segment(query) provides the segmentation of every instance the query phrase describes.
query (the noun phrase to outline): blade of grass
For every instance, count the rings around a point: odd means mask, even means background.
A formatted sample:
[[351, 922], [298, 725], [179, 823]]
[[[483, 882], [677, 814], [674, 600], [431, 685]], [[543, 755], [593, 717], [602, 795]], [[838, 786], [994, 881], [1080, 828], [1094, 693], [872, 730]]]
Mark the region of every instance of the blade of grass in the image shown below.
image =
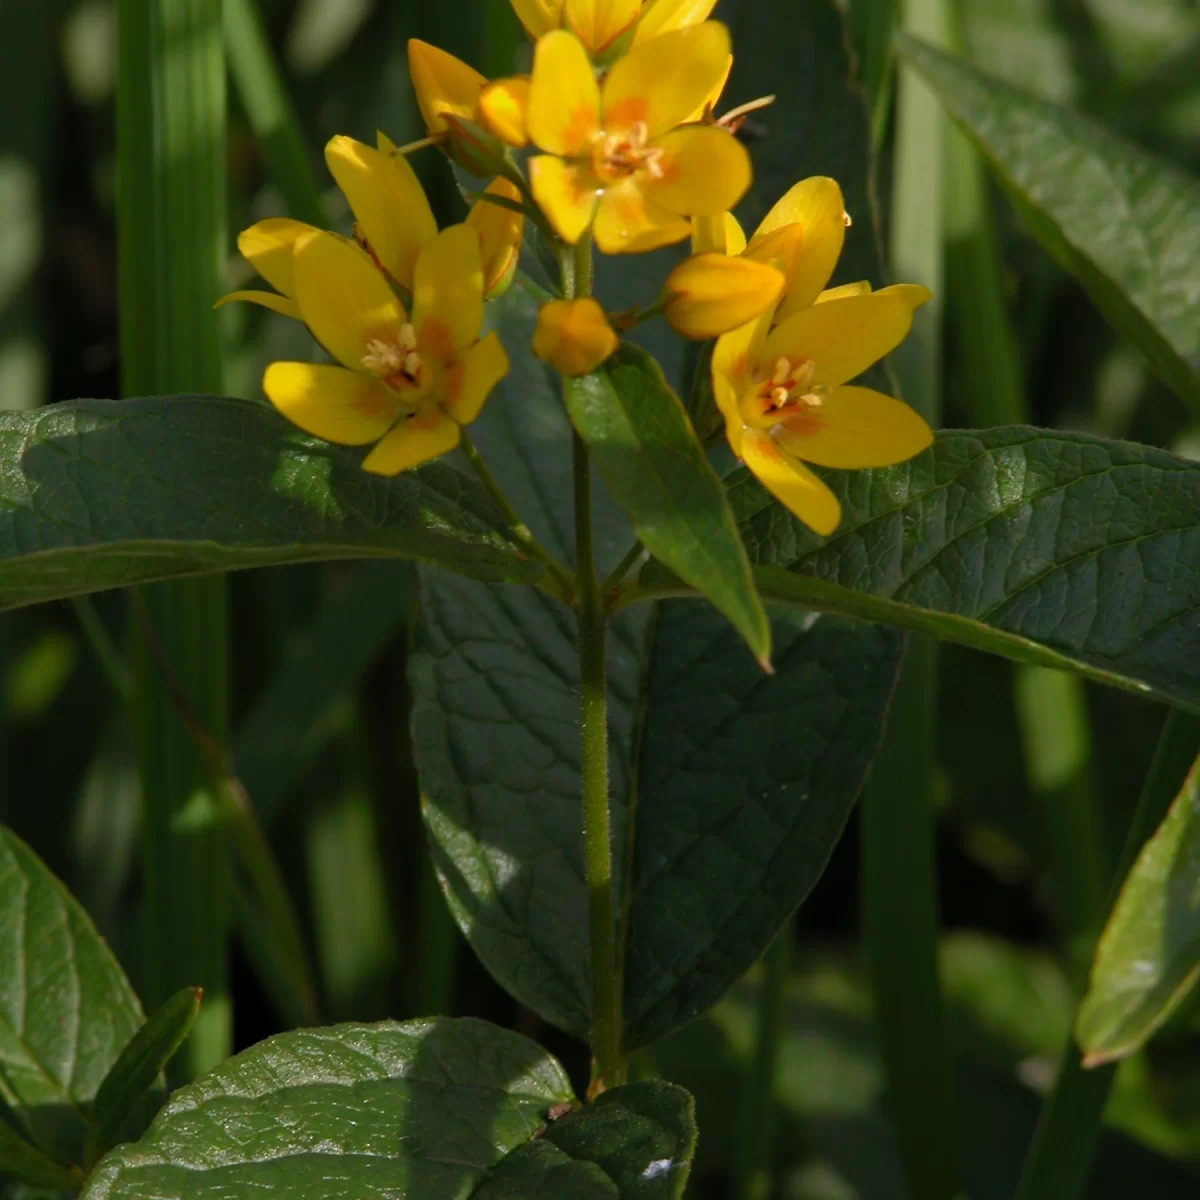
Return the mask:
[[250, 125], [261, 146], [270, 177], [281, 193], [291, 218], [324, 227], [325, 215], [310, 149], [301, 128], [296, 110], [288, 94], [279, 61], [271, 49], [257, 0], [224, 0], [225, 43], [231, 77]]
[[[876, 1002], [877, 1019], [898, 1146], [908, 1185], [915, 1200], [949, 1200], [959, 1192], [949, 1056], [945, 1038], [937, 967], [938, 919], [936, 891], [934, 757], [937, 657], [933, 641], [913, 638], [891, 706], [887, 730], [864, 794], [862, 812], [863, 933]], [[901, 69], [897, 77], [895, 158], [890, 239], [893, 274], [897, 279], [926, 284], [935, 298], [918, 313], [905, 355], [896, 354], [894, 364], [906, 399], [936, 427], [941, 411], [941, 304], [944, 236], [941, 195], [946, 121], [934, 96], [911, 70]], [[907, 0], [904, 28], [940, 45], [948, 38], [948, 0]]]
[[891, 45], [892, 35], [898, 13], [898, 0], [852, 0], [849, 6], [849, 24], [858, 57], [858, 78], [864, 89], [870, 106], [872, 141], [878, 151], [885, 139], [891, 102], [894, 58]]
[[[1077, 678], [1043, 667], [1014, 667], [1014, 702], [1039, 835], [1039, 853], [1051, 880], [1062, 938], [1077, 974], [1082, 978], [1093, 941], [1103, 919], [1106, 863], [1103, 850], [1102, 821], [1091, 776], [1092, 744], [1083, 684]], [[983, 161], [966, 135], [953, 125], [946, 129], [944, 194], [945, 220], [946, 311], [950, 315], [957, 344], [957, 368], [970, 428], [1030, 422], [1019, 344], [1006, 306], [1003, 269]], [[950, 49], [961, 49], [961, 31], [953, 28]]]
[[784, 993], [791, 961], [794, 921], [789, 921], [777, 936], [763, 959], [765, 971], [758, 999], [752, 1059], [742, 1078], [742, 1095], [738, 1110], [735, 1138], [736, 1156], [735, 1196], [740, 1200], [764, 1200], [772, 1194], [772, 1161], [775, 1147], [776, 1103], [775, 1093], [779, 1050], [784, 1021]]
[[[211, 306], [221, 292], [225, 252], [225, 79], [220, 0], [119, 0], [117, 101], [119, 281], [123, 392], [127, 395], [221, 391], [221, 353]], [[231, 1047], [231, 1015], [227, 981], [228, 860], [208, 766], [171, 704], [170, 685], [180, 690], [203, 727], [221, 742], [225, 736], [228, 684], [228, 623], [225, 579], [220, 577], [142, 588], [138, 605], [141, 618], [133, 652], [135, 741], [143, 793], [144, 871], [142, 900], [144, 928], [143, 995], [153, 1009], [184, 985], [204, 988], [205, 1004], [173, 1068], [178, 1077], [190, 1078], [227, 1057]]]
[[[1116, 1069], [1115, 1064], [1088, 1070], [1083, 1067], [1079, 1049], [1072, 1036], [1067, 1043], [1053, 1090], [1044, 1105], [1016, 1194], [1016, 1200], [1074, 1200], [1083, 1193]], [[1108, 891], [1108, 906], [1110, 910], [1120, 886], [1145, 842], [1159, 825], [1187, 775], [1200, 745], [1200, 718], [1172, 709], [1168, 714]]]

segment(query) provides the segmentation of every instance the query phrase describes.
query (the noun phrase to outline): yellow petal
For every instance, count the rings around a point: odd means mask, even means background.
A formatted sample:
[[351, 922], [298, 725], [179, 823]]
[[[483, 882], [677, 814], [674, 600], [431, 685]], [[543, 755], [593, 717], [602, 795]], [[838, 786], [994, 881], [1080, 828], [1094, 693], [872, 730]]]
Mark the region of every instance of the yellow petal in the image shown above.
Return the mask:
[[719, 338], [714, 346], [711, 367], [711, 375], [715, 401], [726, 420], [727, 434], [734, 453], [740, 455], [740, 445], [744, 430], [739, 408], [740, 395], [753, 380], [755, 367], [760, 358], [770, 325], [770, 309], [753, 321]]
[[237, 240], [239, 250], [244, 257], [266, 281], [286, 296], [294, 295], [292, 267], [292, 254], [296, 241], [301, 237], [316, 231], [314, 226], [286, 218], [271, 218], [259, 222], [240, 233]]
[[750, 159], [745, 147], [732, 135], [716, 127], [689, 126], [666, 134], [653, 143], [660, 149], [661, 176], [656, 179], [643, 170], [638, 176], [651, 197], [660, 204], [674, 212], [684, 215], [712, 216], [734, 207], [748, 189], [751, 179]]
[[453, 55], [418, 39], [410, 39], [408, 43], [409, 72], [427, 131], [431, 134], [445, 131], [447, 127], [441, 114], [449, 112], [463, 119], [473, 119], [480, 93], [487, 84], [486, 78]]
[[253, 303], [269, 309], [284, 316], [298, 320], [303, 319], [296, 303], [287, 297], [273, 293], [257, 290], [241, 290], [227, 294], [219, 299], [214, 305], [214, 310], [230, 302], [243, 301]]
[[929, 446], [933, 439], [932, 431], [922, 417], [906, 404], [868, 388], [844, 386], [833, 390], [819, 406], [787, 420], [775, 428], [774, 435], [779, 445], [798, 458], [823, 466], [850, 469], [888, 466], [908, 460]]
[[618, 348], [619, 340], [609, 324], [603, 309], [593, 297], [586, 297], [574, 300], [553, 300], [541, 306], [532, 342], [534, 355], [565, 375], [574, 377], [587, 374], [596, 368]]
[[693, 123], [702, 121], [711, 116], [718, 104], [733, 66], [733, 57], [731, 53], [727, 56], [723, 72], [719, 78], [701, 102], [685, 119], [685, 123]]
[[777, 269], [749, 259], [711, 253], [690, 257], [675, 267], [666, 279], [665, 290], [673, 295], [665, 307], [665, 315], [672, 328], [689, 338], [704, 339], [714, 338], [743, 326], [777, 302], [784, 286], [784, 277]]
[[840, 504], [826, 484], [800, 462], [780, 448], [765, 430], [747, 429], [742, 440], [741, 458], [766, 489], [810, 529], [823, 536], [832, 535], [840, 522]]
[[[480, 198], [472, 207], [464, 223], [478, 232], [483, 275], [485, 296], [490, 297], [500, 292], [510, 279], [515, 268], [521, 246], [524, 218], [522, 214]], [[503, 178], [497, 178], [487, 187], [486, 192], [517, 202], [521, 200], [520, 192], [511, 182]]]
[[645, 123], [649, 137], [654, 138], [676, 127], [701, 106], [725, 75], [730, 49], [729, 32], [719, 22], [706, 22], [696, 26], [674, 30], [637, 46], [613, 65], [602, 88], [604, 127], [609, 134], [628, 131], [638, 122]]
[[519, 20], [529, 35], [536, 40], [561, 26], [564, 0], [511, 0], [512, 6]]
[[762, 263], [773, 263], [781, 269], [789, 280], [804, 249], [804, 230], [797, 224], [782, 226], [772, 232], [755, 238], [743, 251], [744, 257]]
[[381, 265], [406, 289], [411, 290], [413, 269], [418, 253], [437, 233], [436, 222], [422, 188], [412, 168], [403, 156], [383, 153], [349, 137], [337, 135], [326, 145], [326, 163], [354, 213], [360, 233]]
[[641, 0], [565, 0], [563, 12], [566, 27], [575, 34], [593, 56], [600, 55], [638, 19], [641, 9]]
[[706, 20], [715, 6], [716, 0], [647, 0], [635, 36], [635, 45], [650, 38], [672, 30], [698, 24]]
[[844, 202], [839, 185], [829, 177], [812, 177], [796, 184], [775, 204], [758, 228], [748, 247], [752, 250], [758, 239], [786, 225], [796, 224], [803, 232], [803, 248], [789, 271], [786, 294], [777, 319], [781, 320], [813, 303], [832, 275], [843, 246], [845, 233]]
[[388, 433], [364, 459], [361, 465], [368, 472], [389, 477], [453, 450], [460, 441], [460, 427], [456, 422], [439, 410], [433, 409], [410, 417]]
[[732, 213], [726, 212], [711, 216], [696, 216], [692, 218], [692, 252], [696, 254], [712, 252], [733, 255], [741, 254], [746, 246], [746, 239], [740, 225]]
[[557, 31], [540, 38], [535, 49], [528, 104], [527, 123], [529, 136], [540, 148], [553, 154], [569, 157], [583, 153], [600, 127], [600, 95], [591, 64], [583, 45], [567, 31]]
[[405, 320], [404, 310], [385, 278], [368, 255], [357, 245], [333, 234], [318, 232], [300, 240], [294, 254], [295, 296], [304, 320], [316, 338], [334, 358], [353, 370], [360, 370], [368, 342], [374, 339], [394, 342], [398, 328]]
[[646, 252], [681, 241], [688, 236], [690, 227], [687, 221], [658, 204], [648, 197], [636, 178], [632, 178], [604, 190], [597, 205], [593, 233], [596, 245], [603, 253], [609, 254]]
[[371, 377], [336, 366], [289, 362], [276, 362], [267, 367], [262, 388], [274, 406], [288, 419], [305, 431], [330, 442], [346, 445], [363, 445], [377, 440], [391, 427], [401, 410], [398, 398], [381, 382]]
[[550, 155], [533, 156], [528, 163], [530, 183], [535, 200], [560, 237], [569, 244], [574, 244], [591, 223], [597, 200], [597, 181], [589, 170]]
[[871, 292], [872, 288], [869, 281], [857, 281], [822, 291], [817, 297], [815, 303], [823, 303], [830, 300], [839, 299], [849, 296], [855, 296]]
[[[912, 284], [892, 284], [873, 294], [895, 297], [904, 303], [912, 310], [917, 309], [932, 299], [932, 293], [924, 285]], [[869, 283], [865, 289], [870, 290]]]
[[421, 355], [431, 354], [442, 363], [449, 363], [459, 358], [477, 339], [483, 316], [483, 275], [478, 233], [463, 223], [445, 228], [418, 256], [414, 274], [412, 318]]
[[511, 77], [493, 81], [481, 93], [478, 104], [477, 119], [482, 127], [508, 145], [521, 148], [528, 143], [527, 118], [531, 82], [528, 77]]
[[442, 398], [443, 407], [460, 426], [470, 424], [478, 415], [486, 398], [492, 389], [509, 371], [509, 359], [495, 331], [489, 333], [469, 350], [457, 367], [452, 386]]
[[905, 298], [891, 293], [891, 288], [876, 292], [827, 301], [800, 311], [778, 325], [766, 342], [765, 357], [770, 360], [780, 356], [810, 359], [815, 365], [814, 384], [836, 386], [856, 377], [895, 348], [911, 329], [912, 308]]

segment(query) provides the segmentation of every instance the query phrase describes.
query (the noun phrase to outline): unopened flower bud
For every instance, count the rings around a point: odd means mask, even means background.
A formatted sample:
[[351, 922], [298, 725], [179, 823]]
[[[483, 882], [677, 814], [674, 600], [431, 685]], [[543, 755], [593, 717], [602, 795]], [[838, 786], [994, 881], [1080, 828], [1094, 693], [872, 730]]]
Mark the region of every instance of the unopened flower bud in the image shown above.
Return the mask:
[[553, 300], [540, 307], [532, 344], [534, 355], [566, 376], [587, 375], [618, 349], [619, 339], [609, 324], [601, 306], [594, 298], [585, 297], [574, 300]]
[[410, 39], [408, 46], [408, 59], [410, 75], [427, 132], [431, 135], [447, 132], [446, 115], [469, 120], [474, 117], [480, 95], [488, 82], [484, 76], [451, 54], [418, 39]]
[[776, 303], [782, 293], [785, 281], [783, 274], [772, 266], [745, 258], [709, 253], [690, 257], [675, 267], [666, 280], [664, 291], [670, 296], [665, 306], [665, 317], [673, 329], [687, 337], [698, 340], [711, 339], [743, 326]]
[[[466, 224], [479, 233], [481, 259], [484, 275], [484, 299], [492, 299], [502, 294], [509, 286], [515, 273], [522, 237], [524, 216], [512, 209], [481, 198], [473, 206], [466, 219]], [[503, 178], [496, 178], [486, 189], [487, 193], [499, 196], [519, 204], [522, 196], [513, 183]]]
[[529, 77], [510, 77], [493, 81], [484, 89], [479, 98], [476, 116], [477, 123], [506, 144], [518, 148], [526, 145], [528, 141], [526, 122], [530, 84]]

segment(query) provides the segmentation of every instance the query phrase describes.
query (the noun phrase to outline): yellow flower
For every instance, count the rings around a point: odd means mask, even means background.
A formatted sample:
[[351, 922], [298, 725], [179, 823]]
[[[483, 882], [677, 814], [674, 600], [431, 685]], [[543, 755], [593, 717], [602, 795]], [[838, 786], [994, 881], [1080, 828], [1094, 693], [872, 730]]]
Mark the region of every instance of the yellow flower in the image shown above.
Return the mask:
[[716, 341], [712, 365], [714, 395], [725, 420], [730, 447], [767, 489], [797, 517], [821, 536], [833, 533], [840, 520], [840, 505], [830, 489], [804, 462], [835, 468], [879, 467], [901, 462], [924, 450], [933, 440], [928, 424], [913, 410], [899, 401], [868, 388], [846, 384], [896, 347], [910, 329], [913, 310], [931, 297], [927, 290], [916, 285], [898, 285], [870, 293], [853, 286], [830, 293], [771, 328], [772, 311]]
[[717, 253], [706, 253], [689, 257], [675, 267], [668, 276], [663, 291], [669, 296], [663, 313], [671, 327], [688, 338], [709, 339], [729, 332], [747, 323], [778, 302], [785, 283], [784, 275], [772, 265], [748, 258], [732, 257]]
[[782, 301], [774, 316], [776, 324], [817, 301], [841, 254], [849, 218], [845, 212], [842, 193], [836, 181], [827, 177], [811, 177], [796, 184], [776, 203], [757, 228], [749, 243], [736, 219], [728, 212], [711, 217], [692, 220], [692, 247], [694, 253], [715, 252], [779, 264], [787, 280]]
[[609, 324], [603, 309], [594, 298], [585, 297], [573, 300], [554, 300], [543, 304], [539, 310], [532, 345], [534, 355], [565, 375], [573, 377], [589, 374], [619, 347], [619, 339]]
[[564, 27], [575, 33], [593, 55], [601, 55], [637, 23], [633, 33], [633, 44], [638, 44], [660, 34], [706, 21], [717, 0], [632, 0], [512, 0], [513, 8], [528, 33], [536, 40], [548, 33]]
[[[326, 145], [326, 161], [355, 215], [355, 237], [383, 271], [408, 294], [412, 294], [414, 265], [420, 252], [437, 234], [436, 223], [420, 183], [406, 159], [396, 153], [390, 140], [380, 133], [378, 150], [339, 134]], [[224, 296], [217, 306], [234, 300], [256, 303], [295, 319], [302, 319], [294, 298], [291, 257], [299, 239], [318, 230], [308, 224], [285, 218], [269, 218], [242, 232], [237, 239], [240, 252], [279, 293], [243, 289]], [[521, 241], [524, 215], [480, 199], [472, 208], [465, 222], [478, 233], [487, 298], [500, 293], [512, 278]], [[487, 190], [513, 201], [521, 199], [513, 185], [497, 178]]]
[[389, 476], [453, 449], [460, 440], [460, 427], [474, 421], [489, 391], [508, 371], [508, 359], [495, 332], [478, 341], [483, 309], [483, 274], [476, 232], [462, 225], [448, 227], [420, 249], [413, 266], [411, 318], [367, 252], [337, 235], [316, 231], [298, 238], [290, 258], [295, 302], [312, 334], [341, 366], [279, 361], [266, 368], [263, 389], [277, 409], [300, 428], [328, 441], [348, 445], [377, 443], [361, 464], [366, 471]]
[[710, 22], [656, 36], [616, 62], [600, 87], [583, 46], [572, 34], [558, 30], [538, 40], [529, 97], [528, 126], [531, 139], [545, 154], [532, 157], [528, 165], [534, 197], [560, 236], [573, 245], [591, 224], [597, 246], [606, 253], [642, 251], [682, 240], [691, 231], [687, 215], [716, 215], [736, 205], [750, 183], [750, 160], [743, 146], [727, 132], [707, 125], [678, 128], [721, 78], [729, 51], [729, 35], [721, 24]]

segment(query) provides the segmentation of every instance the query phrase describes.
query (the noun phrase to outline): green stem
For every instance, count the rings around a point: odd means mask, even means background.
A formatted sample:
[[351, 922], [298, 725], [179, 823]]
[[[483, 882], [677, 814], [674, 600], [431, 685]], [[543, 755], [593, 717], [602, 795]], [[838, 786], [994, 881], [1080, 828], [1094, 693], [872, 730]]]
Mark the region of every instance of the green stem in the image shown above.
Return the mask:
[[121, 700], [128, 705], [133, 695], [133, 684], [130, 670], [91, 601], [87, 596], [71, 597], [70, 602], [86, 638], [110, 685]]
[[764, 957], [765, 974], [759, 995], [753, 1060], [743, 1077], [742, 1096], [737, 1118], [735, 1196], [740, 1200], [765, 1200], [771, 1193], [771, 1166], [774, 1150], [775, 1118], [775, 1089], [778, 1066], [778, 1053], [784, 1021], [785, 988], [791, 960], [792, 922], [787, 923]]
[[477, 477], [500, 510], [515, 540], [535, 558], [545, 564], [556, 585], [552, 593], [569, 604], [575, 593], [576, 581], [570, 570], [556, 559], [539, 541], [514, 509], [485, 463], [467, 432], [462, 429], [460, 445]]
[[[1102, 1118], [1116, 1071], [1115, 1064], [1086, 1070], [1073, 1037], [1068, 1040], [1053, 1091], [1044, 1106], [1016, 1193], [1016, 1200], [1072, 1200], [1082, 1194], [1100, 1131]], [[1172, 709], [1168, 714], [1109, 888], [1109, 909], [1143, 845], [1161, 823], [1188, 773], [1200, 744], [1200, 717]]]
[[606, 619], [595, 570], [592, 524], [590, 462], [585, 443], [576, 433], [573, 437], [575, 527], [578, 589], [578, 640], [580, 671], [580, 708], [582, 820], [585, 877], [588, 893], [591, 988], [591, 1045], [593, 1056], [593, 1092], [623, 1082], [625, 1068], [621, 1056], [621, 988], [614, 937], [613, 870], [609, 806], [605, 641]]
[[602, 598], [607, 598], [613, 590], [646, 553], [640, 540], [636, 540], [619, 562], [600, 585], [600, 591]]

